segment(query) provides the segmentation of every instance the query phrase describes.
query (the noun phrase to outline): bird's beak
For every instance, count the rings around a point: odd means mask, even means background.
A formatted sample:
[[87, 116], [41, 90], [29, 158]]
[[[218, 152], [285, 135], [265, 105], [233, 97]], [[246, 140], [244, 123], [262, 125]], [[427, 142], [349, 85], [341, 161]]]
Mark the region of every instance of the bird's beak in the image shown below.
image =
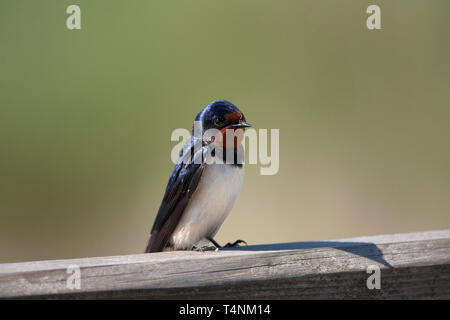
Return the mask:
[[246, 128], [251, 127], [251, 124], [250, 124], [246, 122], [242, 121], [243, 122], [240, 122], [236, 124], [232, 124], [228, 127], [231, 128], [237, 129], [240, 128]]

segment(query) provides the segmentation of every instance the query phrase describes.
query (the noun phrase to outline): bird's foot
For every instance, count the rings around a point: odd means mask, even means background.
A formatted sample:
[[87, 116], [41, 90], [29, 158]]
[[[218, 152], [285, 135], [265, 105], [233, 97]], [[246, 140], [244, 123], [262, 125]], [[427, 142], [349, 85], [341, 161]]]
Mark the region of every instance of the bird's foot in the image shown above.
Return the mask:
[[223, 245], [224, 248], [237, 247], [241, 245], [239, 244], [243, 244], [247, 245], [247, 243], [243, 240], [239, 240], [241, 239], [234, 241], [236, 242], [230, 243], [231, 242], [227, 243], [224, 247]]
[[215, 251], [219, 249], [214, 246], [205, 246], [199, 247], [193, 246], [192, 249], [192, 251], [202, 252], [209, 251]]
[[242, 243], [246, 245], [248, 244], [243, 240], [239, 240], [241, 239], [234, 241], [236, 242], [230, 243], [230, 242], [223, 246], [221, 246], [212, 238], [206, 238], [218, 249], [225, 248], [238, 247]]

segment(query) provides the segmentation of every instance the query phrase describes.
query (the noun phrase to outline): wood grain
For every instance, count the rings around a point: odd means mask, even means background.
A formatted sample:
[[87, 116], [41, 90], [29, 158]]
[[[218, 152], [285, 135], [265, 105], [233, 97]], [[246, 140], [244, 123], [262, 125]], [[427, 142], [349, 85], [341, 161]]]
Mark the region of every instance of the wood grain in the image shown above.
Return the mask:
[[[121, 298], [129, 299], [341, 299], [450, 299], [450, 230], [436, 231], [366, 237], [325, 241], [302, 242], [249, 246], [213, 252], [171, 252], [105, 257], [0, 264], [0, 298], [99, 299]], [[379, 266], [381, 273], [381, 289], [369, 290], [366, 285], [367, 278], [371, 275], [366, 272], [369, 265]], [[80, 266], [81, 276], [80, 289], [70, 289], [67, 285], [67, 268], [72, 265]]]

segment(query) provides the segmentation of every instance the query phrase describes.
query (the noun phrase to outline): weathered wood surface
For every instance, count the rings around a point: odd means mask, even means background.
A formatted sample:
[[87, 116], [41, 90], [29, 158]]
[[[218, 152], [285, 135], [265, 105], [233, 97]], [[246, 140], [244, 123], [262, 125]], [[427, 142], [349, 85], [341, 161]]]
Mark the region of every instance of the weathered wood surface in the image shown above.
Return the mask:
[[[335, 240], [248, 246], [234, 249], [215, 252], [174, 252], [77, 259], [0, 264], [0, 298], [50, 298], [54, 299], [87, 298], [220, 299], [403, 299], [409, 298], [436, 299], [450, 299], [450, 230], [436, 231]], [[371, 275], [366, 272], [369, 265], [379, 266], [381, 271], [381, 289], [369, 290], [366, 285], [367, 278]], [[81, 273], [80, 289], [67, 288], [67, 268], [72, 265], [80, 266]]]

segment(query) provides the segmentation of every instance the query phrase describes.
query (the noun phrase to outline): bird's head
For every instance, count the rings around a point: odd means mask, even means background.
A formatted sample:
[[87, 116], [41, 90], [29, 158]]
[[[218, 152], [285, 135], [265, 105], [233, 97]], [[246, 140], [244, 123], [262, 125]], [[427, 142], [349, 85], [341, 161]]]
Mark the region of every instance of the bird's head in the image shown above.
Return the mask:
[[244, 115], [237, 107], [230, 102], [225, 100], [216, 100], [208, 105], [199, 113], [194, 120], [201, 124], [203, 132], [211, 131], [220, 132], [220, 134], [215, 134], [210, 137], [212, 142], [216, 145], [229, 147], [226, 142], [227, 130], [230, 133], [235, 135], [234, 144], [234, 148], [242, 142], [244, 129], [252, 126], [248, 123], [247, 123]]

